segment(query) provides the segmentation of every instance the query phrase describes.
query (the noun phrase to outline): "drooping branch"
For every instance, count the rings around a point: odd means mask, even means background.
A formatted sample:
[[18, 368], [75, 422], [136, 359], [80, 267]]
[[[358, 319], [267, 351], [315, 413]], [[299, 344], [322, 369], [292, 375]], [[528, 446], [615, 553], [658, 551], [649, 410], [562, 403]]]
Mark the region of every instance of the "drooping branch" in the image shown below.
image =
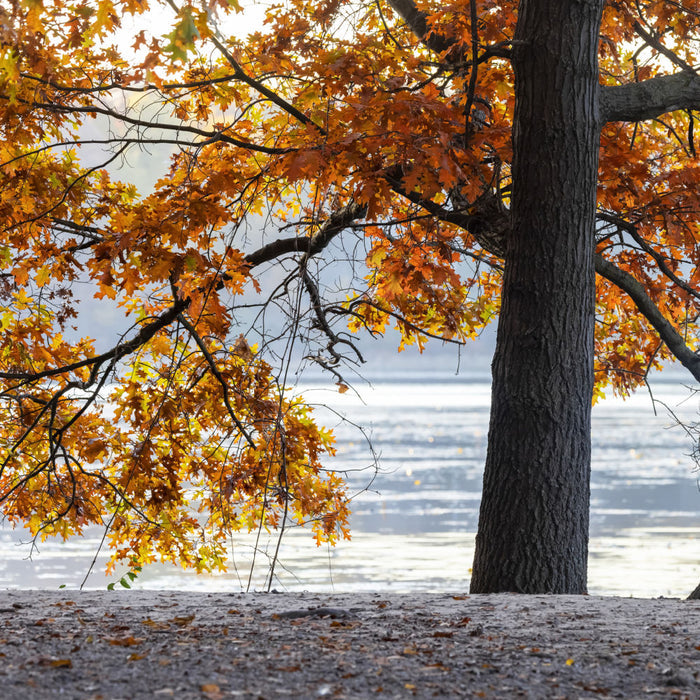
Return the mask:
[[52, 368], [33, 373], [19, 372], [0, 372], [0, 379], [34, 381], [67, 373], [86, 367], [93, 367], [91, 379], [85, 383], [85, 388], [91, 385], [98, 369], [106, 362], [111, 361], [116, 362], [140, 348], [150, 340], [162, 329], [174, 322], [178, 315], [188, 307], [190, 302], [188, 298], [187, 300], [178, 300], [170, 307], [144, 325], [140, 329], [133, 337], [118, 344], [109, 350], [99, 355], [86, 358], [64, 366]]
[[[90, 379], [81, 386], [86, 388], [94, 383], [100, 368], [107, 362], [114, 364], [146, 344], [160, 331], [173, 323], [189, 306], [192, 301], [188, 298], [179, 298], [172, 305], [143, 325], [134, 336], [119, 343], [104, 353], [77, 361], [73, 363], [32, 373], [22, 372], [0, 372], [0, 379], [15, 380], [25, 382], [31, 382], [72, 372], [85, 367], [91, 367]], [[286, 253], [298, 251], [310, 256], [320, 253], [330, 242], [336, 236], [356, 219], [364, 215], [367, 206], [353, 202], [333, 213], [314, 235], [308, 237], [284, 239], [272, 243], [246, 256], [245, 262], [252, 268]], [[215, 284], [216, 289], [222, 289], [228, 278], [223, 274]], [[61, 221], [64, 226], [69, 222]]]
[[[358, 349], [350, 340], [342, 338], [333, 331], [328, 321], [326, 314], [316, 282], [312, 279], [304, 263], [301, 268], [301, 275], [302, 281], [311, 301], [313, 313], [316, 320], [316, 324], [329, 340], [326, 347], [332, 359], [332, 366], [336, 366], [340, 363], [342, 358], [339, 352], [335, 349], [338, 344], [344, 344], [351, 348], [355, 353], [360, 362], [364, 362], [364, 358]], [[329, 367], [328, 363], [322, 363], [327, 370]]]
[[[362, 297], [354, 300], [349, 305], [351, 313], [358, 318], [362, 318], [354, 309], [364, 306], [372, 308], [393, 318], [400, 323], [415, 332], [425, 336], [442, 342], [459, 346], [465, 345], [464, 341], [439, 335], [428, 330], [410, 321], [402, 315], [382, 305], [371, 299]], [[347, 313], [343, 308], [337, 313]], [[332, 306], [330, 310], [334, 310]]]
[[617, 121], [633, 122], [656, 118], [665, 113], [683, 109], [700, 109], [700, 75], [685, 71], [677, 74], [656, 77], [640, 82], [617, 86], [601, 86], [600, 102], [601, 118], [602, 123]]
[[215, 361], [204, 340], [199, 334], [196, 329], [189, 321], [184, 314], [179, 314], [177, 319], [188, 332], [195, 342], [204, 356], [213, 375], [222, 388], [223, 401], [229, 415], [239, 431], [251, 448], [255, 449], [255, 443], [251, 436], [236, 414], [231, 403], [228, 384], [222, 375]]
[[672, 353], [691, 373], [697, 381], [700, 381], [700, 356], [687, 346], [682, 337], [662, 313], [646, 292], [643, 285], [630, 274], [607, 260], [600, 254], [595, 255], [595, 268], [597, 273], [607, 279], [624, 292], [632, 299], [638, 309], [654, 328]]
[[673, 282], [677, 286], [688, 294], [700, 300], [700, 292], [675, 274], [667, 263], [667, 259], [651, 246], [639, 233], [633, 224], [622, 219], [598, 212], [597, 218], [613, 224], [628, 233], [647, 254], [654, 259], [661, 272]]

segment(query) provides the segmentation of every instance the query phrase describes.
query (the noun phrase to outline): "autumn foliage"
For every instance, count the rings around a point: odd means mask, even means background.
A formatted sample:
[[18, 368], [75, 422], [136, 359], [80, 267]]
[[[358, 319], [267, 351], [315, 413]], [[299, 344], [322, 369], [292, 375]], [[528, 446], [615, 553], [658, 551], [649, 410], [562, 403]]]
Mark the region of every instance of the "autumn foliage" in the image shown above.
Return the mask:
[[[362, 362], [352, 335], [398, 328], [402, 346], [439, 338], [463, 344], [497, 317], [509, 222], [513, 78], [510, 62], [517, 3], [491, 0], [415, 3], [393, 0], [372, 3], [293, 0], [267, 8], [263, 25], [240, 31], [246, 12], [235, 0], [159, 3], [154, 0], [1, 0], [0, 5], [0, 384], [0, 500], [10, 522], [26, 522], [34, 534], [70, 536], [93, 524], [106, 525], [115, 560], [173, 560], [205, 571], [225, 566], [226, 539], [231, 531], [309, 523], [320, 542], [347, 535], [349, 505], [341, 477], [332, 470], [333, 434], [315, 422], [312, 409], [290, 390], [289, 359], [299, 348], [342, 385], [343, 362]], [[596, 387], [625, 394], [643, 383], [649, 370], [673, 356], [668, 337], [694, 352], [698, 313], [698, 167], [694, 111], [680, 110], [648, 121], [607, 123], [602, 132], [598, 202]], [[599, 55], [601, 84], [615, 87], [685, 70], [695, 65], [700, 2], [618, 1], [605, 6]], [[74, 330], [83, 299], [94, 297], [124, 310], [132, 324], [121, 336], [95, 339]], [[121, 168], [140, 149], [169, 149], [167, 170], [150, 191], [138, 192]]]

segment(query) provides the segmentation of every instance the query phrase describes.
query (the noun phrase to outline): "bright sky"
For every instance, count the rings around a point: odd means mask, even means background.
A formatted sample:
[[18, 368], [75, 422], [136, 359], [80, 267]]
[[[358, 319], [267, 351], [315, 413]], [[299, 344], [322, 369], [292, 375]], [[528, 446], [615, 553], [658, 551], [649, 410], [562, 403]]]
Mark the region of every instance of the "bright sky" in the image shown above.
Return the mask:
[[[132, 46], [135, 37], [142, 29], [155, 35], [165, 35], [171, 31], [171, 24], [174, 14], [172, 7], [164, 0], [153, 2], [153, 8], [147, 12], [133, 17], [128, 15], [124, 17], [117, 45], [124, 56], [132, 53]], [[244, 11], [237, 13], [231, 10], [227, 17], [223, 17], [223, 13], [219, 11], [218, 24], [219, 31], [224, 35], [233, 35], [242, 38], [248, 34], [263, 28], [264, 15], [270, 3], [253, 0], [243, 0], [239, 3]]]

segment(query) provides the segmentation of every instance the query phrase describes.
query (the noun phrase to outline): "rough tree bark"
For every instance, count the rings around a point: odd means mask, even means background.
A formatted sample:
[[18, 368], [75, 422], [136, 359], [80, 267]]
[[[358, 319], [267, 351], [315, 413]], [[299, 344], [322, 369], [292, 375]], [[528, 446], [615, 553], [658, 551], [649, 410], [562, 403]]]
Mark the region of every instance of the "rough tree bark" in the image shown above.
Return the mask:
[[521, 0], [513, 52], [516, 98], [513, 175], [512, 233], [507, 243], [505, 276], [493, 371], [492, 406], [483, 492], [471, 586], [471, 592], [580, 593], [586, 592], [590, 465], [590, 421], [593, 380], [594, 280], [594, 226], [600, 121], [597, 51], [603, 0]]

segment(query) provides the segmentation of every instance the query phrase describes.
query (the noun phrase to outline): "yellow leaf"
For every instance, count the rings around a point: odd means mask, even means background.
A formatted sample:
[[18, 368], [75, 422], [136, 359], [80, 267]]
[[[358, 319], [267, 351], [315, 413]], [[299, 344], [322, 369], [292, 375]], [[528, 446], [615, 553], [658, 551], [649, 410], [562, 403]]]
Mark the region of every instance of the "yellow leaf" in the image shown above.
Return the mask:
[[50, 269], [46, 266], [42, 266], [38, 271], [35, 278], [36, 282], [39, 287], [43, 287], [50, 279]]

